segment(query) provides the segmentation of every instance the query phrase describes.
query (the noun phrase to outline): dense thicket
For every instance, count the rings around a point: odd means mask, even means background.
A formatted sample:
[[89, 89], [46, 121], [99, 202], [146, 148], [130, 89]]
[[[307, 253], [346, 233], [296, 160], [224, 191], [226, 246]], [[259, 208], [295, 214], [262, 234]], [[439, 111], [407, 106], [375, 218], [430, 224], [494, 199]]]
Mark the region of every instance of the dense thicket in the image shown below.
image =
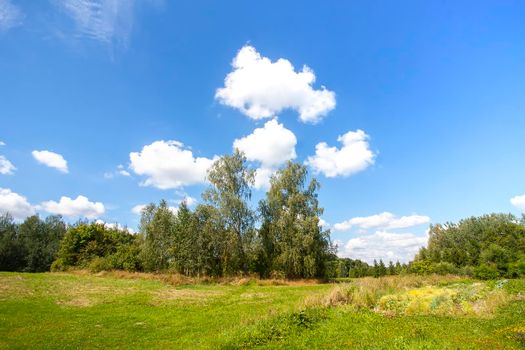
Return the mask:
[[16, 223], [9, 214], [0, 216], [0, 270], [5, 271], [19, 271], [36, 272], [49, 271], [51, 264], [55, 260], [57, 251], [60, 243], [66, 231], [66, 226], [61, 217], [57, 216], [50, 216], [43, 220], [36, 215], [28, 217], [20, 224]]
[[137, 256], [139, 252], [139, 247], [136, 243], [136, 238], [125, 230], [121, 230], [117, 228], [106, 227], [104, 224], [93, 222], [95, 223], [80, 223], [69, 228], [61, 242], [57, 257], [52, 266], [52, 270], [62, 270], [72, 267], [90, 268], [96, 271], [114, 269], [122, 269], [133, 271], [140, 269], [140, 264]]
[[520, 220], [511, 214], [491, 214], [478, 217], [473, 217], [462, 220], [457, 223], [451, 223], [431, 225], [429, 232], [429, 239], [428, 246], [420, 250], [411, 266], [412, 271], [421, 273], [442, 272], [472, 274], [480, 278], [495, 278], [500, 276], [511, 277], [525, 276], [525, 215]]

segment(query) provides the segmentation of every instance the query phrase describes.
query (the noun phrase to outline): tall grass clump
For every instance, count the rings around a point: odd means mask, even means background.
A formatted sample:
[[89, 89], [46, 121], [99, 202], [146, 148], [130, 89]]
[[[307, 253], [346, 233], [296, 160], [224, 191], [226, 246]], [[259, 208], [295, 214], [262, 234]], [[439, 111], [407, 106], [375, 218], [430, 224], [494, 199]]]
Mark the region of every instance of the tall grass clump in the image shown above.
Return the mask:
[[510, 296], [501, 285], [491, 286], [483, 282], [476, 282], [456, 276], [445, 276], [433, 275], [425, 276], [408, 275], [404, 276], [390, 276], [378, 278], [363, 278], [337, 285], [327, 295], [311, 297], [305, 300], [305, 306], [311, 306], [332, 307], [336, 306], [347, 305], [356, 309], [367, 309], [387, 315], [431, 314], [436, 315], [491, 315], [500, 306], [508, 302]]

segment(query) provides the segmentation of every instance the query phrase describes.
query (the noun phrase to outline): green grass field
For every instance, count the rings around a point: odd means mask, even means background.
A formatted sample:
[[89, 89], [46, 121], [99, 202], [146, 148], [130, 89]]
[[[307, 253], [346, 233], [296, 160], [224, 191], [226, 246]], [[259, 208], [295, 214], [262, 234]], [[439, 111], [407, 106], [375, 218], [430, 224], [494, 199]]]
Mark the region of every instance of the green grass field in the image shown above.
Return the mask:
[[0, 273], [0, 349], [134, 348], [191, 349], [241, 348], [398, 349], [517, 349], [525, 348], [525, 280], [513, 280], [503, 283], [491, 282], [485, 283], [451, 277], [397, 277], [353, 280], [341, 285], [304, 283], [281, 285], [251, 280], [241, 280], [228, 283], [178, 285], [143, 276], [125, 278], [110, 274], [100, 275], [57, 273], [30, 274], [14, 273]]

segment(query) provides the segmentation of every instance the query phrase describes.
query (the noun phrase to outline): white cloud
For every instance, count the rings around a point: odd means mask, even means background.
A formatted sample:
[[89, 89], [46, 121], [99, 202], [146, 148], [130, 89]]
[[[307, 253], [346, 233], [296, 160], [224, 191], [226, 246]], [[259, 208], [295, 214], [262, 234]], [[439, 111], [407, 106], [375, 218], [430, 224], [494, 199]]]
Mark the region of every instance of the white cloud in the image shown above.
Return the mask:
[[115, 177], [115, 176], [119, 176], [130, 177], [131, 175], [124, 167], [123, 165], [118, 165], [117, 168], [117, 170], [113, 172], [108, 172], [104, 173], [104, 178], [109, 179], [111, 179]]
[[378, 262], [381, 258], [386, 264], [389, 260], [395, 262], [398, 260], [401, 262], [407, 262], [413, 259], [421, 247], [426, 245], [428, 240], [428, 235], [417, 235], [410, 233], [392, 233], [381, 231], [376, 232], [376, 233], [351, 239], [344, 243], [340, 241], [336, 242], [338, 246], [338, 255], [341, 257], [348, 257], [354, 259], [359, 259], [367, 262], [371, 264], [375, 258]]
[[512, 205], [519, 209], [521, 212], [525, 214], [525, 195], [520, 195], [522, 196], [516, 196], [512, 198], [511, 199], [510, 201]]
[[115, 222], [116, 223], [107, 223], [104, 221], [100, 219], [96, 219], [98, 220], [94, 221], [98, 224], [104, 225], [107, 229], [115, 229], [121, 231], [127, 231], [132, 234], [134, 234], [137, 232], [131, 228], [128, 227]]
[[29, 216], [33, 215], [35, 211], [32, 205], [27, 201], [26, 197], [20, 195], [6, 188], [0, 188], [0, 214], [8, 213], [13, 216], [13, 218], [21, 220]]
[[198, 202], [199, 201], [195, 198], [190, 196], [185, 196], [184, 198], [179, 201], [179, 203], [183, 203], [181, 202], [185, 201], [187, 206], [190, 207], [191, 207], [197, 204]]
[[247, 160], [258, 161], [266, 168], [271, 168], [282, 164], [289, 160], [296, 158], [295, 147], [297, 143], [297, 139], [293, 132], [286, 128], [276, 120], [274, 119], [269, 121], [261, 128], [257, 128], [249, 135], [234, 141], [233, 146], [246, 154]]
[[4, 32], [8, 30], [21, 24], [22, 17], [22, 13], [20, 9], [11, 2], [11, 0], [0, 0], [0, 32]]
[[140, 205], [135, 205], [131, 210], [132, 213], [137, 215], [141, 215], [142, 211], [146, 206], [145, 204], [138, 204]]
[[275, 169], [269, 168], [259, 167], [261, 168], [256, 169], [254, 181], [254, 186], [252, 186], [256, 189], [269, 189], [270, 185], [270, 181], [271, 177], [276, 171]]
[[118, 43], [126, 46], [133, 26], [133, 14], [136, 0], [54, 0], [55, 4], [68, 16], [72, 19], [76, 28], [76, 34], [80, 36], [96, 40], [108, 44]]
[[328, 228], [330, 226], [329, 223], [324, 220], [325, 219], [320, 218], [319, 221], [318, 225], [321, 227]]
[[300, 121], [314, 123], [319, 121], [330, 111], [336, 107], [335, 93], [328, 90], [323, 86], [317, 91], [311, 86], [315, 81], [315, 73], [305, 65], [301, 71], [296, 72], [290, 61], [282, 58], [274, 62], [258, 53], [254, 47], [246, 45], [238, 52], [232, 63], [233, 71], [226, 76], [223, 88], [217, 89], [215, 98], [223, 104], [237, 109], [249, 117], [255, 120], [272, 117], [286, 109], [292, 109], [298, 111]]
[[[140, 215], [142, 214], [142, 210], [148, 205], [144, 204], [140, 204], [135, 206], [131, 210], [133, 214]], [[173, 214], [177, 214], [178, 212], [178, 207], [170, 206], [169, 205], [169, 209]], [[187, 205], [190, 206], [190, 204]]]
[[184, 148], [183, 144], [177, 141], [162, 141], [156, 141], [149, 145], [144, 146], [141, 152], [134, 152], [130, 153], [130, 169], [136, 173], [148, 177], [140, 184], [144, 186], [152, 186], [161, 189], [165, 189], [178, 188], [189, 185], [204, 183], [208, 169], [213, 163], [216, 158], [211, 159], [200, 157], [194, 157], [191, 150]]
[[59, 214], [68, 217], [78, 217], [95, 218], [104, 214], [106, 210], [102, 202], [90, 202], [87, 197], [80, 195], [75, 199], [64, 196], [60, 198], [59, 202], [51, 201], [42, 202], [37, 208], [53, 214]]
[[40, 163], [45, 165], [56, 169], [64, 173], [68, 173], [68, 167], [67, 162], [62, 155], [57, 153], [45, 150], [41, 151], [34, 150], [31, 155]]
[[368, 136], [365, 132], [361, 130], [350, 131], [343, 135], [339, 136], [337, 140], [342, 143], [342, 147], [338, 150], [337, 147], [329, 147], [326, 142], [321, 142], [316, 145], [316, 154], [313, 156], [309, 156], [305, 163], [313, 168], [316, 173], [323, 173], [326, 177], [349, 176], [365, 169], [374, 163], [375, 154], [369, 149]]
[[372, 228], [395, 229], [407, 228], [430, 223], [430, 216], [415, 215], [403, 216], [399, 218], [389, 212], [384, 212], [382, 213], [365, 217], [357, 217], [335, 224], [333, 228], [334, 231], [347, 231], [355, 227], [366, 230]]
[[0, 146], [4, 146], [7, 144], [5, 142], [1, 141], [0, 142]]
[[263, 127], [257, 128], [249, 135], [234, 141], [233, 146], [243, 152], [248, 160], [258, 162], [262, 165], [256, 171], [254, 187], [258, 189], [264, 188], [268, 188], [271, 175], [275, 173], [276, 168], [288, 161], [297, 158], [295, 147], [297, 143], [297, 139], [293, 132], [286, 128], [275, 119], [265, 123]]
[[10, 175], [13, 174], [16, 169], [16, 167], [7, 159], [4, 156], [0, 155], [0, 174], [6, 175]]

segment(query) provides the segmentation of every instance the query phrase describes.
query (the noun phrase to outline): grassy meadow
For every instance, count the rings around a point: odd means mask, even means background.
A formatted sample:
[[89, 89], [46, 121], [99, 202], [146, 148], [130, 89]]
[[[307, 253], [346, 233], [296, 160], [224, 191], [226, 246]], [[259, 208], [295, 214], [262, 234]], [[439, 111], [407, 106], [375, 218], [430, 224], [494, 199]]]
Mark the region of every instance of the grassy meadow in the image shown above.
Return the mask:
[[483, 282], [452, 276], [399, 276], [353, 279], [327, 284], [305, 281], [290, 282], [237, 279], [214, 281], [183, 279], [167, 275], [116, 273], [77, 273], [0, 273], [0, 349], [39, 349], [102, 348], [141, 349], [147, 348], [176, 349], [301, 348], [336, 349], [344, 348], [361, 349], [517, 349], [525, 348], [525, 280], [509, 280]]

